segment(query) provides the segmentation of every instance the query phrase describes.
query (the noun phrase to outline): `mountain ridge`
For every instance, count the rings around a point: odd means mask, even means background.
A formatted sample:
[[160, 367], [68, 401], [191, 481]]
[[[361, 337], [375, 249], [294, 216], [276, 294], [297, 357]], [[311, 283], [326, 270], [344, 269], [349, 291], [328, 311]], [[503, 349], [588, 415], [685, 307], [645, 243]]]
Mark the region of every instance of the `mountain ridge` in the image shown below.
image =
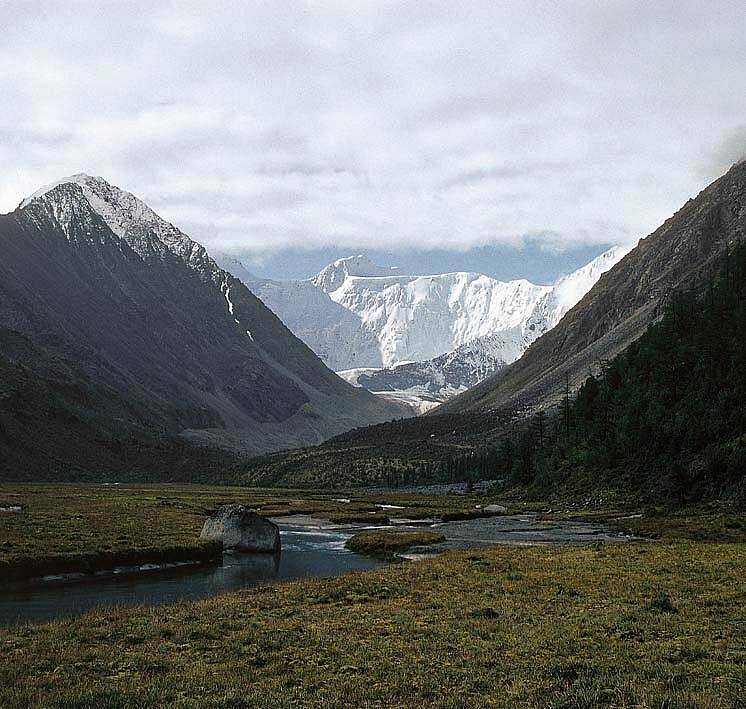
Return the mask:
[[[24, 335], [35, 349], [63, 362], [79, 381], [115, 389], [123, 394], [120, 419], [192, 441], [239, 451], [258, 452], [314, 442], [358, 425], [405, 414], [404, 410], [344, 384], [236, 278], [219, 268], [202, 246], [156, 214], [136, 197], [101, 180], [81, 174], [57, 182], [24, 200], [14, 212], [0, 216], [0, 243], [4, 257], [0, 265], [0, 329]], [[43, 378], [47, 373], [45, 356], [23, 364]], [[14, 362], [7, 336], [0, 341], [0, 354]]]
[[483, 380], [497, 369], [517, 359], [532, 341], [551, 328], [604, 271], [624, 254], [624, 247], [613, 247], [582, 267], [548, 285], [536, 285], [523, 278], [502, 282], [480, 273], [459, 271], [418, 276], [378, 266], [363, 255], [339, 259], [305, 281], [280, 281], [256, 278], [237, 261], [224, 257], [221, 263], [239, 277], [282, 318], [284, 322], [339, 374], [353, 384], [362, 385], [379, 394], [405, 400], [423, 410]]
[[[609, 270], [560, 322], [535, 342], [520, 359], [472, 389], [429, 411], [427, 415], [350, 431], [313, 448], [271, 455], [249, 461], [243, 478], [255, 484], [310, 485], [331, 486], [342, 478], [346, 485], [380, 485], [391, 479], [409, 485], [452, 480], [450, 474], [501, 477], [503, 472], [494, 461], [514, 460], [526, 465], [537, 451], [534, 443], [550, 430], [561, 433], [568, 441], [551, 454], [552, 481], [571, 480], [578, 462], [563, 455], [576, 443], [572, 421], [559, 416], [530, 416], [562, 406], [568, 392], [571, 405], [577, 387], [594, 375], [598, 389], [607, 363], [629, 349], [663, 314], [674, 293], [688, 293], [690, 298], [705, 296], [721, 270], [725, 254], [746, 243], [746, 161], [736, 165], [692, 199]], [[723, 453], [725, 462], [713, 459], [717, 465], [743, 460], [742, 447], [730, 450], [727, 440], [714, 454]], [[632, 412], [625, 424], [633, 434], [640, 421]], [[654, 480], [656, 471], [646, 470], [644, 476]], [[600, 470], [589, 470], [588, 479], [593, 478]], [[526, 434], [507, 441], [513, 432]], [[668, 382], [676, 363], [669, 366]], [[709, 426], [705, 418], [697, 426]], [[701, 461], [687, 461], [697, 466]]]
[[578, 389], [590, 372], [597, 371], [602, 362], [617, 355], [642, 334], [649, 324], [657, 319], [669, 295], [677, 289], [707, 280], [717, 259], [727, 248], [746, 235], [746, 160], [732, 166], [730, 170], [689, 200], [657, 229], [644, 239], [617, 264], [601, 276], [597, 283], [568, 313], [560, 324], [531, 346], [519, 361], [438, 408], [439, 414], [506, 407], [529, 411], [559, 406], [567, 389], [572, 393]]

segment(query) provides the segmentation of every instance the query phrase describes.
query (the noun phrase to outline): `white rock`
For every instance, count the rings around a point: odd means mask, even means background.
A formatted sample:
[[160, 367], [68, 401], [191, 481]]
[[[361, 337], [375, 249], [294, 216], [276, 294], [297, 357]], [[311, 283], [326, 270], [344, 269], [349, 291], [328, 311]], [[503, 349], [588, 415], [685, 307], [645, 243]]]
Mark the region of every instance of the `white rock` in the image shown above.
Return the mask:
[[264, 552], [277, 553], [281, 550], [280, 531], [277, 525], [244, 506], [234, 504], [219, 507], [206, 521], [200, 536], [204, 539], [217, 540], [222, 541], [224, 549], [242, 552]]

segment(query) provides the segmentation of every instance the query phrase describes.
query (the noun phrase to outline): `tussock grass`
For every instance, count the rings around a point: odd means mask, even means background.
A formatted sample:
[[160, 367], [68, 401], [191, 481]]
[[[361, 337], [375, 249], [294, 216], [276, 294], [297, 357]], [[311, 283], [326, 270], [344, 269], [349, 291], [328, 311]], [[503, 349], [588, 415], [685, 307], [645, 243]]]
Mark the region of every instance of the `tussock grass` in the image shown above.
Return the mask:
[[744, 623], [746, 554], [743, 545], [681, 541], [602, 546], [538, 548], [494, 548], [477, 552], [452, 552], [436, 559], [334, 578], [257, 587], [196, 603], [97, 612], [73, 620], [0, 631], [0, 706], [122, 707], [444, 707], [731, 707], [742, 702], [745, 676]]
[[445, 541], [445, 535], [436, 532], [424, 530], [409, 531], [387, 530], [378, 530], [374, 531], [363, 531], [353, 536], [347, 541], [346, 546], [353, 551], [373, 555], [390, 555], [414, 546], [429, 545]]

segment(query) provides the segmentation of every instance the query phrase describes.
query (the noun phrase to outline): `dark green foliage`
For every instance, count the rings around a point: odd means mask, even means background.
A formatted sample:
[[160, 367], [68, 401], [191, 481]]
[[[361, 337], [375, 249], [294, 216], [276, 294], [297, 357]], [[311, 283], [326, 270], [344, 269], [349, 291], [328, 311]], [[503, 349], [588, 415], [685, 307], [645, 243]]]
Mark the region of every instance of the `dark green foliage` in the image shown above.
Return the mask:
[[594, 479], [642, 492], [645, 497], [661, 497], [673, 505], [734, 493], [742, 495], [746, 464], [746, 246], [740, 244], [725, 258], [721, 275], [705, 293], [684, 292], [671, 294], [664, 316], [620, 356], [600, 364], [598, 374], [589, 377], [573, 402], [568, 401], [550, 423], [542, 412], [511, 436], [513, 452], [503, 455], [502, 465], [512, 464], [512, 482], [546, 492], [559, 486], [590, 487]]

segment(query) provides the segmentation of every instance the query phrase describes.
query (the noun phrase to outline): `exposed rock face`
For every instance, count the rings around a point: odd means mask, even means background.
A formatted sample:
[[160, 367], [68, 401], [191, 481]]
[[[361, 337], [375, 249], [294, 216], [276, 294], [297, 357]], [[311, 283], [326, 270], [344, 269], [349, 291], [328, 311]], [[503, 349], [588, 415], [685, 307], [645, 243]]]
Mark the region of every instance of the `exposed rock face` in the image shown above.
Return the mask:
[[723, 253], [735, 243], [746, 238], [746, 161], [742, 161], [687, 203], [681, 209], [601, 277], [595, 285], [555, 327], [536, 341], [518, 361], [503, 369], [496, 375], [446, 403], [435, 411], [439, 414], [506, 409], [528, 413], [560, 405], [567, 389], [573, 394], [586, 379], [590, 371], [597, 371], [599, 364], [616, 356], [643, 334], [650, 323], [659, 317], [670, 294], [679, 289], [698, 288], [709, 283]]
[[224, 549], [242, 552], [259, 552], [278, 553], [281, 548], [281, 544], [279, 528], [276, 524], [241, 505], [233, 504], [219, 507], [206, 521], [201, 534], [201, 538], [222, 541]]

